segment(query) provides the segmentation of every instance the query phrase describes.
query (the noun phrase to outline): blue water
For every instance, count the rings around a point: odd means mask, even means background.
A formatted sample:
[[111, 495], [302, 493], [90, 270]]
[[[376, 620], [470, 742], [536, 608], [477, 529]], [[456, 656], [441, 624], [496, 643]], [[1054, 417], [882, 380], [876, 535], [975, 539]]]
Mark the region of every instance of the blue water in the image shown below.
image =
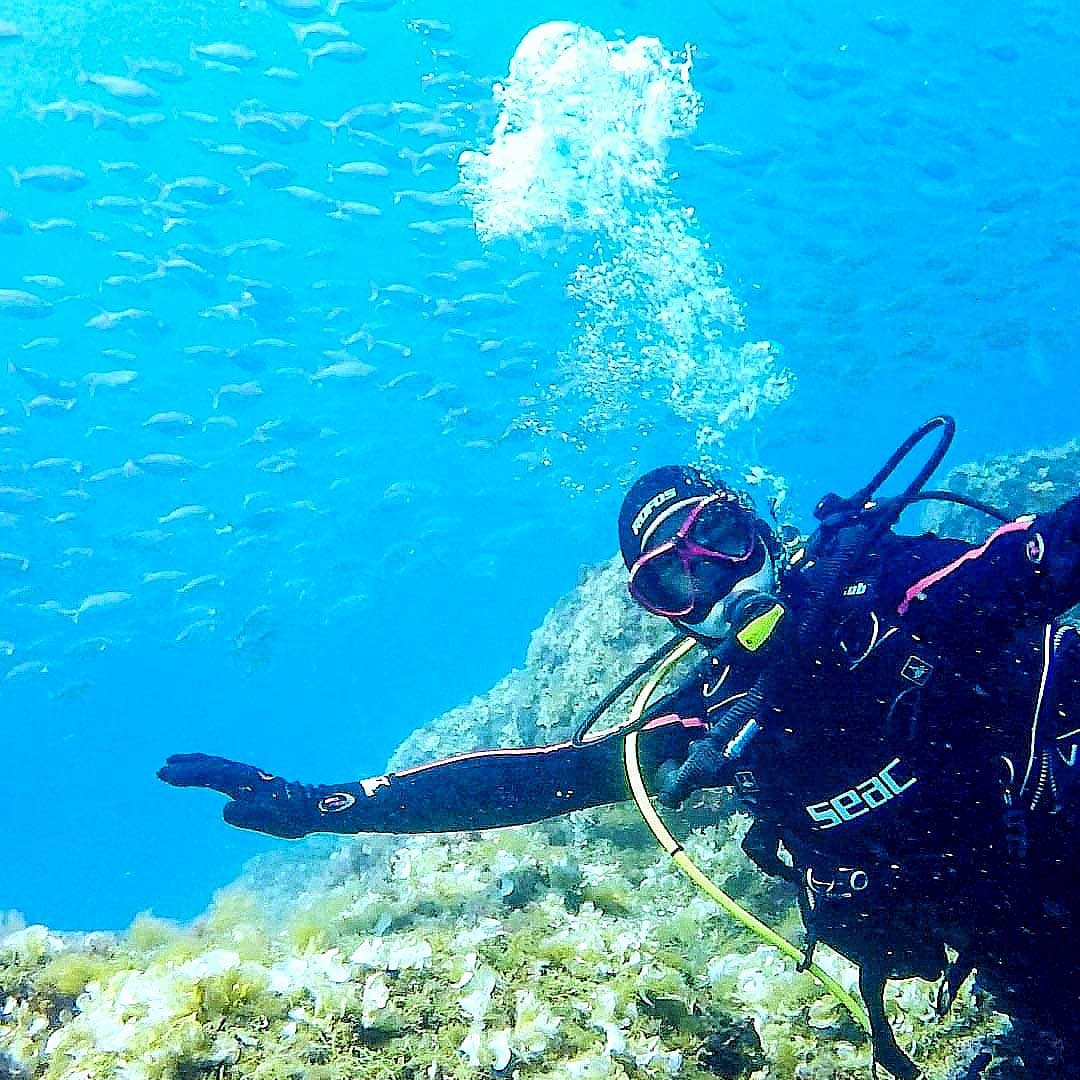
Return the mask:
[[[255, 853], [281, 843], [223, 827], [216, 796], [166, 789], [153, 775], [166, 753], [193, 750], [225, 754], [314, 783], [372, 775], [409, 730], [488, 687], [523, 658], [530, 632], [586, 565], [611, 554], [620, 491], [640, 468], [695, 455], [695, 427], [657, 395], [632, 401], [626, 427], [581, 432], [582, 402], [565, 400], [553, 432], [514, 431], [520, 416], [550, 408], [580, 330], [566, 279], [592, 248], [589, 236], [572, 236], [561, 251], [479, 242], [462, 199], [431, 208], [396, 191], [448, 192], [457, 183], [457, 153], [486, 148], [499, 112], [486, 82], [503, 76], [522, 36], [550, 18], [586, 24], [610, 40], [648, 34], [674, 50], [697, 46], [692, 81], [705, 106], [695, 131], [667, 145], [670, 199], [691, 208], [745, 314], [750, 339], [772, 341], [797, 380], [793, 394], [733, 430], [721, 455], [736, 470], [758, 461], [788, 481], [794, 517], [803, 519], [824, 489], [849, 490], [920, 420], [950, 410], [961, 423], [953, 461], [1063, 441], [1075, 435], [1080, 101], [1072, 84], [1080, 41], [1066, 4], [908, 3], [878, 10], [833, 3], [481, 5], [402, 1], [382, 12], [344, 4], [333, 20], [369, 51], [358, 64], [307, 58], [292, 27], [325, 18], [280, 4], [34, 3], [10, 0], [2, 14], [20, 33], [0, 43], [3, 166], [67, 165], [87, 175], [76, 191], [51, 191], [1, 174], [0, 289], [21, 290], [53, 305], [32, 319], [1, 304], [0, 551], [17, 557], [0, 561], [0, 698], [6, 737], [0, 772], [6, 857], [0, 865], [0, 905], [60, 927], [118, 927], [140, 910], [189, 917]], [[154, 58], [182, 66], [182, 82], [148, 70], [136, 75], [160, 100], [121, 100], [79, 73], [127, 75], [126, 58]], [[237, 172], [274, 160], [325, 201], [311, 202]], [[224, 40], [258, 54], [238, 70], [207, 69], [190, 48]], [[353, 105], [415, 102], [356, 123], [376, 140], [328, 130]], [[345, 350], [375, 373], [313, 379]], [[196, 175], [229, 189], [193, 199], [168, 184]], [[297, 117], [298, 134], [243, 122], [265, 110]], [[382, 163], [386, 177], [328, 175], [327, 164]], [[127, 385], [89, 387], [87, 374], [136, 370]], [[105, 330], [87, 323], [130, 308], [145, 313]], [[382, 211], [330, 216], [342, 199]], [[512, 304], [454, 302], [477, 292], [511, 298]], [[294, 70], [296, 80], [264, 75], [273, 66]], [[88, 596], [128, 594], [84, 609]], [[221, 390], [255, 382], [259, 396]]]

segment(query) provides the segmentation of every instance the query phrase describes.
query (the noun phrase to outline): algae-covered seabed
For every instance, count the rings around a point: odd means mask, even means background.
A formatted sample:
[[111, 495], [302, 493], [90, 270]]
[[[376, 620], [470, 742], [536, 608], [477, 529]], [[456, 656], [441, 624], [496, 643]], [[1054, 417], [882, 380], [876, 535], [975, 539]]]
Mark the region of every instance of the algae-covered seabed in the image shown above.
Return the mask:
[[[496, 1077], [546, 1078], [755, 1077], [761, 1080], [867, 1077], [869, 1049], [851, 1020], [804, 975], [723, 917], [662, 855], [630, 807], [588, 811], [539, 825], [477, 834], [308, 841], [258, 861], [190, 927], [142, 915], [123, 933], [60, 934], [11, 919], [0, 933], [0, 1076], [73, 1080], [190, 1080], [201, 1077], [315, 1080]], [[584, 574], [579, 588], [555, 608], [532, 639], [526, 664], [483, 696], [414, 733], [390, 764], [398, 765], [471, 746], [556, 740], [627, 666], [646, 655], [665, 632], [630, 606], [615, 562]], [[901, 1043], [933, 1078], [962, 1077], [971, 1059], [1010, 1025], [988, 1000], [965, 991], [947, 1019], [934, 1021], [931, 984], [913, 980], [891, 985], [887, 1006]], [[791, 892], [762, 878], [738, 848], [746, 820], [717, 796], [677, 822], [693, 859], [742, 902], [794, 939], [801, 934]], [[1015, 511], [1051, 507], [1076, 490], [1078, 448], [1071, 446], [957, 469], [954, 483]], [[853, 990], [855, 970], [822, 948], [817, 958]]]

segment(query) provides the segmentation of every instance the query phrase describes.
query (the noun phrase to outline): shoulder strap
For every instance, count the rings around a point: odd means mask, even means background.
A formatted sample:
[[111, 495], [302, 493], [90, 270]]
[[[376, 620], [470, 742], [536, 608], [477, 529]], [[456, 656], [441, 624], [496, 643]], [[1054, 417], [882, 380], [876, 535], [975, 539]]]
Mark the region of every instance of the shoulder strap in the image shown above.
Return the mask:
[[856, 521], [836, 528], [821, 526], [808, 543], [807, 567], [800, 572], [807, 588], [792, 647], [768, 662], [746, 694], [735, 703], [707, 736], [720, 744], [726, 757], [737, 758], [767, 720], [770, 700], [776, 700], [779, 690], [798, 674], [798, 665], [813, 655], [813, 649], [827, 625], [843, 581], [882, 530], [879, 522]]

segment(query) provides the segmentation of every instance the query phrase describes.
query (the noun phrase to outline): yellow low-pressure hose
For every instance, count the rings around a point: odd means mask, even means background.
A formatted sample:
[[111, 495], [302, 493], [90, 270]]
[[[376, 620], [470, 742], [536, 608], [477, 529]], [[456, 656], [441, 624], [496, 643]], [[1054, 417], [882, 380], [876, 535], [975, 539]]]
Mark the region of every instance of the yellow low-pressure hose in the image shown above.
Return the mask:
[[[650, 800], [642, 775], [638, 753], [639, 729], [634, 729], [626, 736], [624, 742], [624, 762], [631, 793], [643, 818], [660, 845], [671, 857], [680, 870], [703, 892], [739, 923], [798, 964], [804, 959], [797, 947], [745, 909], [711, 880], [691, 859], [663, 822]], [[661, 658], [633, 703], [629, 717], [631, 727], [639, 720], [664, 676], [698, 644], [694, 638], [686, 637]], [[810, 963], [806, 969], [852, 1016], [865, 1031], [870, 1032], [869, 1021], [865, 1010], [857, 999], [815, 963]]]

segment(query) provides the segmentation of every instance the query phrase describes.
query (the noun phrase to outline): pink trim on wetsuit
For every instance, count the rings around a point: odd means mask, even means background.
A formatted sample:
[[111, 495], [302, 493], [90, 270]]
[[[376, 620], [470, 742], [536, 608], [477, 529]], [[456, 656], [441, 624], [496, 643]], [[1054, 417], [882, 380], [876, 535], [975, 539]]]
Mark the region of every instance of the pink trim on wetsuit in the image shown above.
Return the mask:
[[[568, 741], [539, 747], [513, 748], [500, 748], [466, 752], [426, 763], [389, 774], [400, 778], [441, 766], [451, 762], [483, 757], [519, 756], [533, 754], [544, 754], [564, 750], [572, 746], [571, 742]], [[689, 728], [706, 726], [702, 720], [697, 718], [682, 718], [675, 714], [667, 714], [648, 722], [643, 729], [647, 731], [673, 724], [678, 724]]]
[[708, 726], [701, 718], [686, 718], [680, 717], [676, 714], [667, 714], [662, 716], [655, 718], [647, 723], [642, 730], [648, 731], [675, 723], [687, 728], [703, 728]]
[[981, 557], [998, 537], [1009, 533], [1028, 530], [1035, 519], [1029, 518], [1011, 522], [1001, 526], [993, 532], [983, 544], [966, 552], [957, 559], [920, 579], [908, 588], [897, 610], [900, 615], [905, 614], [913, 600], [931, 586], [937, 583], [957, 569], [964, 563]]

